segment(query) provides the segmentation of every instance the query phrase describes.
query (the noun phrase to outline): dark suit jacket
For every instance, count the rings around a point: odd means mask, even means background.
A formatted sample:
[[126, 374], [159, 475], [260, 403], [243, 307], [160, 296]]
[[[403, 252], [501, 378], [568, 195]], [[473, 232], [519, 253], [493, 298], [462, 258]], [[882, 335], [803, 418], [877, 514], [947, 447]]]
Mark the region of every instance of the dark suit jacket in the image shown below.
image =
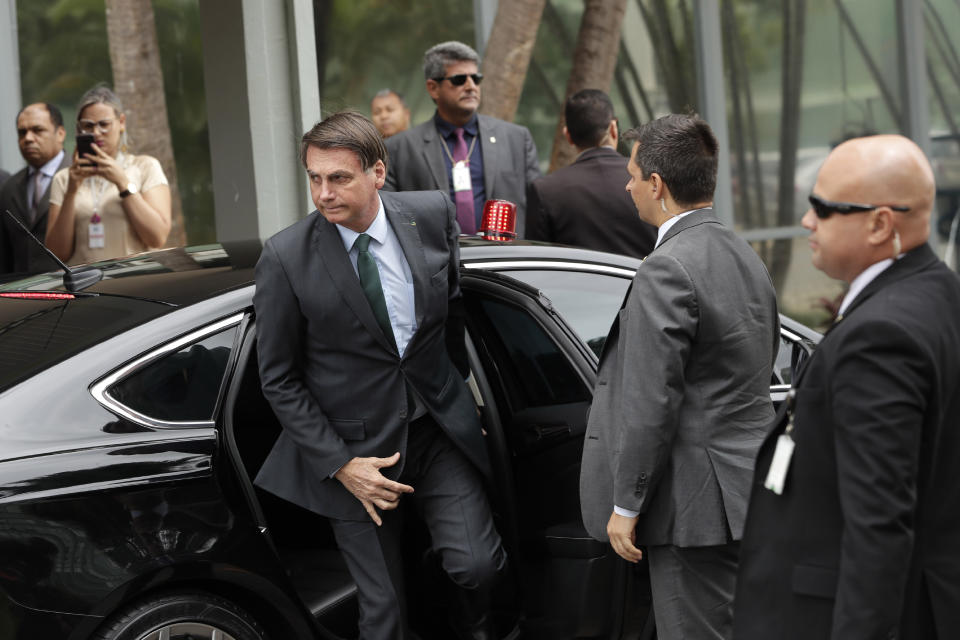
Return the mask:
[[772, 281], [757, 254], [745, 241], [719, 222], [712, 210], [702, 210], [678, 220], [639, 268], [603, 349], [584, 444], [580, 483], [581, 506], [585, 527], [593, 537], [606, 541], [606, 525], [615, 505], [641, 513], [635, 531], [637, 544], [694, 547], [721, 545], [741, 538], [752, 477], [752, 463], [774, 413], [768, 390], [779, 339], [777, 307]]
[[[5, 211], [10, 209], [42, 243], [45, 239], [50, 193], [50, 185], [40, 199], [36, 218], [31, 220], [27, 200], [28, 168], [24, 168], [5, 181], [0, 188], [0, 273], [17, 273], [26, 274], [47, 271], [57, 268], [55, 263], [23, 233], [22, 229], [6, 215]], [[71, 156], [65, 153], [58, 170], [68, 167], [71, 162]]]
[[957, 637], [960, 626], [960, 484], [957, 480], [960, 438], [960, 280], [925, 245], [910, 252], [883, 272], [858, 295], [842, 319], [829, 331], [798, 377], [792, 435], [796, 446], [781, 497], [762, 487], [775, 446], [787, 423], [782, 418], [766, 440], [759, 454], [741, 558], [735, 609], [735, 638], [822, 639], [847, 640], [900, 638], [932, 640]]
[[417, 329], [401, 359], [377, 323], [336, 228], [316, 212], [268, 239], [256, 268], [255, 303], [260, 374], [263, 390], [284, 429], [255, 480], [260, 487], [325, 516], [348, 520], [368, 518], [359, 501], [331, 476], [352, 457], [386, 457], [401, 451], [400, 462], [383, 473], [396, 480], [404, 463], [408, 418], [412, 409], [411, 394], [415, 394], [452, 440], [481, 471], [488, 474], [489, 464], [472, 396], [448, 351], [445, 336], [463, 351], [463, 321], [459, 283], [459, 259], [454, 208], [448, 197], [438, 192], [396, 194], [381, 192], [386, 214], [407, 259], [414, 282]]
[[[517, 234], [522, 237], [526, 212], [526, 185], [540, 175], [536, 148], [529, 130], [524, 127], [480, 114], [478, 126], [483, 160], [486, 199], [505, 199], [517, 204]], [[439, 190], [449, 194], [450, 178], [444, 164], [442, 142], [432, 118], [414, 128], [390, 137], [385, 142], [388, 153], [388, 170], [384, 190], [391, 191]]]
[[653, 249], [657, 235], [657, 228], [639, 218], [634, 202], [625, 187], [630, 178], [627, 168], [627, 159], [611, 148], [598, 147], [581, 152], [574, 163], [532, 182], [527, 191], [526, 239], [559, 243], [643, 258]]

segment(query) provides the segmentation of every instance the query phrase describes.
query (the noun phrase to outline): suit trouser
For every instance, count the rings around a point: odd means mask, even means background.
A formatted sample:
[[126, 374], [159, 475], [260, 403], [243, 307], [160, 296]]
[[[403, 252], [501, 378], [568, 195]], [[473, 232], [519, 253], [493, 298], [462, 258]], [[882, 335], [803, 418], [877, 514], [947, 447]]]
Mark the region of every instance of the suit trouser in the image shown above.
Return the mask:
[[443, 569], [457, 585], [475, 594], [480, 602], [487, 602], [496, 576], [507, 560], [496, 531], [480, 474], [431, 418], [425, 416], [410, 424], [404, 469], [397, 481], [414, 486], [414, 493], [403, 495], [398, 509], [380, 512], [384, 525], [378, 528], [371, 520], [357, 521], [330, 520], [336, 540], [358, 589], [361, 640], [401, 640], [409, 637], [402, 569], [402, 519], [399, 509], [411, 504], [423, 520], [430, 534], [432, 547], [439, 555]]
[[647, 548], [654, 611], [658, 640], [728, 640], [732, 635], [733, 604], [738, 566], [739, 542], [732, 542], [721, 546], [683, 548], [670, 545], [652, 546]]

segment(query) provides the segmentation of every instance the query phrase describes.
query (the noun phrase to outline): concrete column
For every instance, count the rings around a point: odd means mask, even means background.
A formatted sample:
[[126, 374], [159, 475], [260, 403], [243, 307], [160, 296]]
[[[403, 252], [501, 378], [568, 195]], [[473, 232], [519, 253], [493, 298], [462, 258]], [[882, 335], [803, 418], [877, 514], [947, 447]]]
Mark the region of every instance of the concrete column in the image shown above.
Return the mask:
[[498, 0], [473, 0], [475, 36], [475, 48], [482, 60], [485, 53], [485, 48], [490, 36], [491, 31], [498, 7]]
[[200, 5], [206, 99], [209, 127], [217, 238], [221, 242], [268, 237], [313, 210], [296, 147], [304, 130], [320, 118], [312, 8], [309, 0], [288, 0], [264, 3], [258, 0], [204, 0]]
[[15, 124], [17, 114], [21, 107], [21, 91], [18, 43], [16, 0], [0, 0], [0, 86], [3, 90], [0, 94], [0, 167], [13, 174], [25, 165], [19, 150]]
[[[902, 98], [903, 124], [903, 133], [917, 143], [929, 158], [930, 150], [929, 94], [925, 45], [925, 28], [923, 16], [923, 3], [912, 0], [897, 0], [897, 23], [900, 54], [900, 94]], [[929, 242], [936, 252], [940, 250], [940, 238], [936, 228], [939, 212], [935, 209], [933, 213]]]
[[714, 202], [715, 211], [722, 222], [732, 229], [734, 224], [730, 165], [731, 159], [727, 122], [724, 77], [722, 37], [718, 0], [695, 0], [693, 4], [696, 40], [696, 66], [698, 85], [699, 113], [709, 124], [717, 137], [719, 148], [719, 166]]

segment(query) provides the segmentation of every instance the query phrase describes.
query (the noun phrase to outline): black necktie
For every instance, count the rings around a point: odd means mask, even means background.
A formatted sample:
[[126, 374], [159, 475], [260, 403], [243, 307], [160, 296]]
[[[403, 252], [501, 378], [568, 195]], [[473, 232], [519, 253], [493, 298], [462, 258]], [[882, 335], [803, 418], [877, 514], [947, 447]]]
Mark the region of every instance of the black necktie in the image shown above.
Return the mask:
[[357, 267], [361, 286], [377, 321], [389, 343], [396, 347], [393, 331], [388, 312], [376, 262], [369, 250], [371, 237], [363, 232], [357, 238], [354, 245], [358, 250]]

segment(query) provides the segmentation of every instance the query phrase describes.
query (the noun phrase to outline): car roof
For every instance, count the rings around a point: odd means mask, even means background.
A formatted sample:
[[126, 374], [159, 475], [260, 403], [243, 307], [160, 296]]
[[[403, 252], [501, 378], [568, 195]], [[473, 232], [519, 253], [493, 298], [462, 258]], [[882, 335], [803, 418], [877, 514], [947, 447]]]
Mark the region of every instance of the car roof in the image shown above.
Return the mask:
[[[150, 301], [180, 307], [208, 299], [220, 293], [253, 283], [255, 265], [262, 248], [260, 240], [160, 250], [92, 264], [103, 271], [103, 278], [81, 292], [86, 295], [109, 296]], [[640, 261], [633, 258], [583, 249], [522, 240], [509, 243], [487, 241], [477, 238], [460, 239], [462, 262], [469, 263], [506, 261], [518, 259], [618, 265], [635, 269]], [[0, 294], [7, 292], [66, 292], [59, 270], [0, 284]], [[11, 319], [0, 310], [0, 328]]]

